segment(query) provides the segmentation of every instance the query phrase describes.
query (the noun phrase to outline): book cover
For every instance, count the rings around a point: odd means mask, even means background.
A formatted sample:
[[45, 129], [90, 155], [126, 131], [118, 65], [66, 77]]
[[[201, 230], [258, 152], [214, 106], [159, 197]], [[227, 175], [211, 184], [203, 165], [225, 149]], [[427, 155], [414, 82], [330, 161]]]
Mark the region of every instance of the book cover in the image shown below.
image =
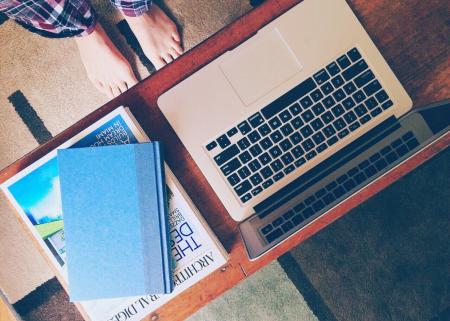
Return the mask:
[[[76, 305], [86, 320], [97, 321], [122, 320], [132, 321], [140, 320], [178, 294], [224, 265], [227, 260], [227, 253], [186, 193], [168, 166], [165, 164], [166, 182], [168, 190], [169, 216], [169, 229], [174, 270], [173, 269], [175, 287], [172, 293], [163, 295], [153, 294], [113, 299], [82, 301]], [[60, 200], [59, 180], [56, 153], [55, 149], [2, 184], [1, 188], [15, 209], [19, 219], [25, 226], [35, 245], [41, 251], [65, 289], [68, 288], [66, 247]], [[94, 123], [61, 145], [57, 149], [77, 147], [102, 146], [147, 142], [150, 140], [127, 108], [119, 107]], [[201, 269], [191, 267], [202, 265]]]
[[68, 262], [69, 296], [74, 301], [122, 297], [155, 293], [170, 293], [173, 288], [172, 274], [167, 227], [167, 203], [162, 155], [159, 142], [150, 143], [95, 147], [64, 149], [57, 152], [60, 183]]

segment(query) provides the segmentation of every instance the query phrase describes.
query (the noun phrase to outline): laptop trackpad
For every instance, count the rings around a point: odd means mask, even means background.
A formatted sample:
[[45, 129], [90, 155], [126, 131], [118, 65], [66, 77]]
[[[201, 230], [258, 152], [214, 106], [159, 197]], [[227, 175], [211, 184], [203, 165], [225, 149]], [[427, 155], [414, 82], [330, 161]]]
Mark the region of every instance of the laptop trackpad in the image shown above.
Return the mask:
[[251, 39], [249, 43], [237, 48], [228, 55], [220, 65], [221, 70], [245, 105], [249, 105], [265, 94], [292, 77], [303, 69], [297, 58], [287, 44], [277, 28], [265, 34]]

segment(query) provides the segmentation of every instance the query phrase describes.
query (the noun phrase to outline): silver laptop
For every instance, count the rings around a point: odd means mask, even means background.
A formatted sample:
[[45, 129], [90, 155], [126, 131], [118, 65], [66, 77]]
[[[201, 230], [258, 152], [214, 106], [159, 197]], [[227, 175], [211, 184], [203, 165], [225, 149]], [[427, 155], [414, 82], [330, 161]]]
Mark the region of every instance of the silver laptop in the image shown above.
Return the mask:
[[399, 118], [411, 108], [411, 100], [347, 4], [344, 0], [305, 0], [258, 31], [256, 35], [232, 50], [227, 52], [162, 95], [158, 101], [159, 107], [234, 220], [243, 221], [255, 215], [259, 206], [325, 160], [388, 119]]

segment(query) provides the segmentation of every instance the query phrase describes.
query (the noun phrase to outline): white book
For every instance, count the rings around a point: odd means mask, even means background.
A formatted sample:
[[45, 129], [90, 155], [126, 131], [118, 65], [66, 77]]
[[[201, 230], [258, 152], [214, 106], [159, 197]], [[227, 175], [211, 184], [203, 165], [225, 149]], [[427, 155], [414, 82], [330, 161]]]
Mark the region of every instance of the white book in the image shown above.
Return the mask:
[[[67, 290], [68, 285], [62, 212], [60, 197], [56, 149], [146, 142], [150, 140], [127, 108], [119, 107], [11, 178], [0, 186], [16, 210], [20, 219], [24, 223], [35, 242], [46, 257], [59, 280]], [[139, 320], [226, 263], [227, 253], [215, 236], [168, 166], [165, 166], [169, 203], [169, 218], [172, 255], [174, 262], [174, 272], [175, 289], [171, 294], [146, 296], [79, 302], [78, 306], [84, 317], [92, 321], [104, 321]]]

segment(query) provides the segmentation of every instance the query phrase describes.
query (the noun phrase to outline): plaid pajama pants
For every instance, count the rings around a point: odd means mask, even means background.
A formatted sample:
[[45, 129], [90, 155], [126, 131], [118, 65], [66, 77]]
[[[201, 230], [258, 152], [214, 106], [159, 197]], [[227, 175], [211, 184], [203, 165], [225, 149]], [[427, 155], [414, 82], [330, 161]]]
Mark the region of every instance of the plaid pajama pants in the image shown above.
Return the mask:
[[[0, 11], [10, 18], [14, 20], [27, 29], [31, 31], [46, 37], [57, 38], [88, 35], [92, 31], [96, 23], [96, 15], [94, 10], [88, 0], [0, 0]], [[141, 15], [147, 11], [151, 4], [151, 0], [110, 0], [112, 4], [122, 12], [125, 16], [137, 16]]]

